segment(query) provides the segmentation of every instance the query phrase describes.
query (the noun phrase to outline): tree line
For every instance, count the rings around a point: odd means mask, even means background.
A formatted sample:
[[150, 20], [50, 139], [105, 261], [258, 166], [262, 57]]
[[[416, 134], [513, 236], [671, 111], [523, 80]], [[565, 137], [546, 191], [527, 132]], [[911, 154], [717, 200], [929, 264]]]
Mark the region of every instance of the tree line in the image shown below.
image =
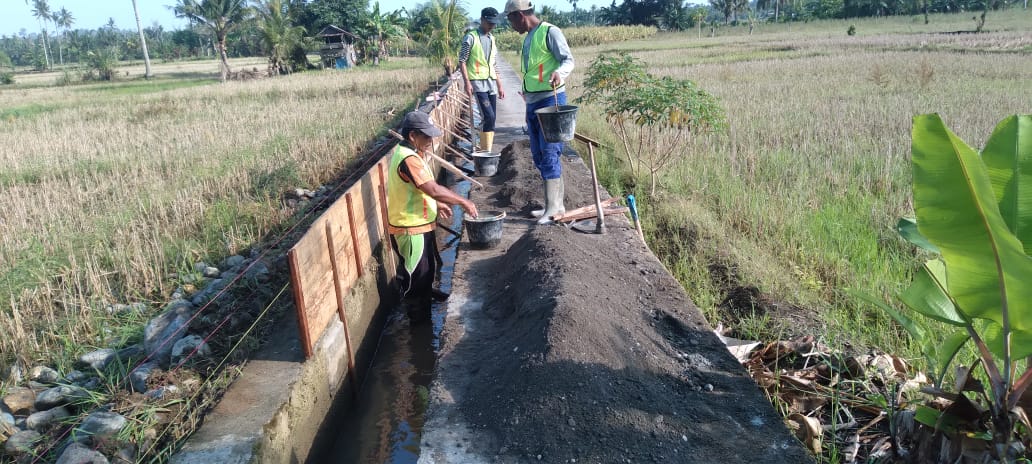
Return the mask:
[[[402, 43], [410, 53], [410, 45], [434, 59], [445, 60], [469, 23], [471, 15], [454, 0], [434, 0], [393, 11], [382, 11], [378, 1], [360, 0], [178, 0], [170, 7], [178, 17], [189, 19], [190, 27], [170, 31], [157, 24], [135, 30], [122, 28], [112, 20], [98, 29], [74, 29], [76, 18], [67, 8], [52, 9], [48, 0], [25, 0], [37, 21], [40, 30], [0, 36], [0, 67], [26, 67], [42, 71], [71, 64], [105, 67], [126, 60], [147, 60], [151, 57], [166, 61], [215, 56], [221, 59], [223, 79], [228, 71], [228, 57], [268, 56], [270, 71], [284, 73], [309, 67], [305, 54], [320, 47], [315, 36], [325, 27], [332, 24], [353, 34], [359, 59], [376, 63], [391, 56]], [[925, 14], [941, 12], [981, 11], [980, 31], [987, 11], [1007, 7], [1012, 0], [711, 0], [704, 6], [681, 0], [614, 0], [607, 7], [578, 8], [577, 0], [570, 0], [572, 11], [561, 11], [545, 5], [538, 16], [561, 27], [608, 25], [644, 25], [666, 30], [686, 30], [706, 24], [736, 24], [742, 21], [802, 21], [814, 19]], [[498, 30], [507, 28], [503, 21]]]

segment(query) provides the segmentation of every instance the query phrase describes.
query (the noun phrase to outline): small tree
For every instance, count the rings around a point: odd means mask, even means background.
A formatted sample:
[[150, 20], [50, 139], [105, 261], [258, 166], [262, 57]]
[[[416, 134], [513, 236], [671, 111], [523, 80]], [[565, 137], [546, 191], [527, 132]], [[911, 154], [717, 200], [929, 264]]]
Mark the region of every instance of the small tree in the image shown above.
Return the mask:
[[252, 11], [247, 7], [247, 0], [179, 0], [173, 9], [176, 16], [188, 18], [192, 21], [202, 25], [212, 33], [215, 39], [215, 46], [221, 60], [220, 73], [220, 81], [226, 82], [229, 72], [226, 40], [229, 33], [249, 19]]
[[428, 22], [420, 33], [425, 39], [427, 50], [427, 57], [431, 62], [442, 64], [447, 75], [455, 71], [458, 51], [459, 40], [462, 36], [462, 31], [466, 22], [466, 15], [458, 5], [457, 0], [452, 0], [446, 5], [442, 4], [440, 0], [431, 0], [428, 12]]
[[83, 77], [84, 80], [97, 80], [108, 81], [113, 80], [118, 62], [118, 52], [116, 48], [112, 47], [105, 47], [87, 53], [86, 58], [87, 60], [88, 70]]
[[255, 4], [259, 19], [258, 26], [269, 63], [270, 74], [282, 74], [292, 71], [295, 51], [301, 47], [303, 56], [304, 27], [292, 25], [289, 4], [285, 4], [280, 0], [258, 0]]
[[617, 57], [600, 55], [589, 68], [585, 84], [587, 90], [579, 101], [600, 104], [605, 110], [607, 121], [621, 141], [623, 154], [635, 179], [647, 172], [650, 178], [650, 194], [655, 195], [658, 174], [673, 161], [684, 155], [684, 145], [694, 134], [722, 129], [725, 124], [725, 116], [716, 98], [699, 88], [691, 81], [667, 77], [657, 78], [647, 73], [638, 61], [626, 54]]
[[371, 11], [367, 12], [362, 22], [365, 38], [369, 43], [370, 53], [373, 57], [374, 64], [378, 65], [381, 58], [386, 59], [390, 56], [388, 46], [394, 39], [406, 37], [406, 32], [403, 26], [403, 21], [400, 10], [389, 13], [381, 13], [379, 1], [375, 1]]

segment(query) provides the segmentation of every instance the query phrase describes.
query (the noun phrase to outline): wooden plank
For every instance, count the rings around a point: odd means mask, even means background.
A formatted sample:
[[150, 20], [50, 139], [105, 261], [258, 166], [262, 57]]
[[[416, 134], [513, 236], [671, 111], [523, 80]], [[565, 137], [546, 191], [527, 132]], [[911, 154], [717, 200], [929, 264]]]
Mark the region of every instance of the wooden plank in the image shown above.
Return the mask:
[[[591, 210], [570, 215], [568, 214], [559, 219], [553, 219], [557, 222], [570, 222], [578, 220], [593, 218], [597, 217], [597, 211], [593, 209]], [[630, 209], [620, 206], [622, 207], [608, 208], [603, 210], [603, 215], [609, 215], [613, 214], [626, 213]]]
[[[333, 280], [337, 304], [337, 312], [343, 325], [346, 348], [348, 353], [348, 369], [347, 376], [352, 387], [353, 399], [357, 397], [358, 391], [357, 374], [355, 370], [354, 351], [350, 335], [350, 331], [344, 304], [346, 291], [341, 284], [338, 262], [333, 252], [336, 248], [332, 224], [326, 220], [326, 229], [327, 249], [331, 257], [331, 261], [333, 276]], [[345, 259], [344, 262], [349, 261]]]
[[332, 261], [337, 267], [337, 277], [345, 294], [353, 288], [360, 276], [355, 243], [351, 240], [350, 218], [346, 199], [339, 199], [326, 210], [323, 215], [327, 223], [327, 238], [333, 240], [333, 247], [329, 251]]
[[331, 320], [336, 316], [337, 308], [332, 276], [332, 266], [326, 244], [325, 218], [319, 218], [291, 250], [295, 262], [296, 270], [292, 275], [296, 274], [297, 285], [294, 289], [302, 295], [304, 305], [303, 312], [307, 327], [309, 349], [317, 342]]
[[[586, 212], [595, 209], [597, 205], [593, 204], [592, 205], [584, 206], [568, 210], [563, 213], [553, 216], [553, 220], [561, 221], [568, 217]], [[601, 200], [601, 204], [604, 208], [609, 206], [618, 201], [621, 197], [610, 197], [609, 199]]]
[[349, 232], [351, 239], [353, 250], [352, 257], [355, 258], [357, 274], [360, 279], [364, 272], [363, 265], [364, 260], [361, 255], [361, 248], [359, 245], [357, 223], [355, 213], [356, 209], [354, 205], [353, 195], [350, 190], [345, 193], [346, 205], [348, 214]]
[[288, 260], [291, 270], [291, 283], [293, 288], [296, 310], [296, 314], [298, 319], [301, 343], [306, 359], [311, 358], [313, 351], [311, 334], [309, 333], [308, 320], [306, 312], [303, 289], [300, 282], [301, 270], [298, 264], [294, 249], [288, 251]]
[[355, 226], [355, 239], [358, 243], [358, 255], [361, 259], [361, 266], [365, 267], [373, 256], [373, 252], [383, 239], [383, 229], [380, 223], [380, 205], [377, 199], [377, 176], [370, 171], [369, 175], [365, 175], [348, 191], [351, 195], [353, 217]]
[[[378, 189], [381, 217], [381, 221], [383, 228], [383, 240], [388, 240], [389, 232], [388, 224], [389, 220], [387, 204], [386, 185], [386, 173], [389, 165], [386, 161], [379, 162], [376, 168], [380, 184]], [[397, 267], [395, 253], [391, 250], [385, 250], [386, 259], [387, 265], [386, 274], [389, 280], [393, 282], [396, 277]]]

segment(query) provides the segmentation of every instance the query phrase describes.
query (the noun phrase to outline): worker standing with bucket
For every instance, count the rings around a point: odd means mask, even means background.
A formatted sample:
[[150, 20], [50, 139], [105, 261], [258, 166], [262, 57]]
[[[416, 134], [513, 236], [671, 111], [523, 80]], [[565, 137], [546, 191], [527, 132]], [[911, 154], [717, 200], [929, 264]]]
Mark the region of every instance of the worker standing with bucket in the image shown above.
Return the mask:
[[387, 181], [388, 226], [393, 250], [400, 258], [397, 280], [403, 304], [414, 319], [424, 319], [429, 316], [431, 299], [444, 300], [448, 295], [433, 288], [438, 268], [435, 228], [438, 215], [447, 220], [452, 216], [450, 205], [458, 205], [473, 217], [477, 217], [477, 208], [471, 201], [437, 183], [429, 162], [433, 147], [433, 138], [443, 135], [442, 130], [433, 124], [426, 113], [417, 110], [407, 114], [402, 122], [401, 134], [404, 140], [396, 146], [390, 157]]
[[497, 51], [492, 30], [500, 21], [498, 11], [494, 8], [489, 7], [482, 9], [479, 28], [469, 32], [464, 36], [459, 55], [459, 64], [465, 85], [466, 92], [471, 96], [475, 96], [480, 110], [482, 125], [480, 136], [480, 147], [487, 152], [492, 152], [496, 116], [497, 100], [506, 98], [496, 70], [496, 59]]
[[560, 158], [564, 143], [550, 143], [545, 140], [535, 110], [566, 103], [565, 80], [573, 70], [575, 65], [573, 56], [565, 37], [559, 28], [536, 17], [531, 0], [507, 0], [504, 12], [513, 29], [519, 33], [526, 33], [520, 57], [520, 67], [522, 78], [522, 92], [526, 106], [526, 119], [534, 162], [543, 177], [545, 193], [545, 209], [532, 211], [534, 217], [539, 217], [538, 224], [549, 224], [552, 216], [564, 212], [564, 188], [561, 172]]

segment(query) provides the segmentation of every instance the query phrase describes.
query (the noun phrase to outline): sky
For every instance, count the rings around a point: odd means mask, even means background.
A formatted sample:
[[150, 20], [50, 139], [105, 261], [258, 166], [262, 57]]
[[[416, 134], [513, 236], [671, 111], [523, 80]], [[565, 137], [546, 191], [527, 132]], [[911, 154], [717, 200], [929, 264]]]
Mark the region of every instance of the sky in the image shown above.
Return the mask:
[[[136, 27], [131, 0], [49, 0], [50, 9], [55, 12], [63, 7], [70, 11], [75, 20], [72, 29], [94, 29], [107, 25], [109, 18], [113, 19], [117, 28], [132, 30]], [[18, 34], [21, 29], [31, 32], [39, 32], [39, 25], [31, 13], [32, 9], [24, 0], [0, 0], [0, 36], [5, 35], [10, 36]], [[174, 5], [176, 0], [136, 0], [144, 27], [152, 26], [156, 22], [168, 30], [172, 30], [186, 27], [187, 21], [175, 17], [171, 10], [166, 5]], [[504, 9], [505, 0], [460, 0], [460, 4], [474, 16], [479, 16], [480, 9], [490, 6], [494, 7], [500, 11]], [[381, 12], [388, 12], [423, 2], [425, 0], [380, 0]], [[535, 7], [547, 5], [562, 11], [572, 10], [572, 5], [566, 0], [534, 0]], [[595, 0], [579, 0], [577, 8], [589, 8], [593, 5], [601, 7], [610, 5], [611, 1]], [[53, 30], [53, 24], [47, 26], [49, 30]]]

